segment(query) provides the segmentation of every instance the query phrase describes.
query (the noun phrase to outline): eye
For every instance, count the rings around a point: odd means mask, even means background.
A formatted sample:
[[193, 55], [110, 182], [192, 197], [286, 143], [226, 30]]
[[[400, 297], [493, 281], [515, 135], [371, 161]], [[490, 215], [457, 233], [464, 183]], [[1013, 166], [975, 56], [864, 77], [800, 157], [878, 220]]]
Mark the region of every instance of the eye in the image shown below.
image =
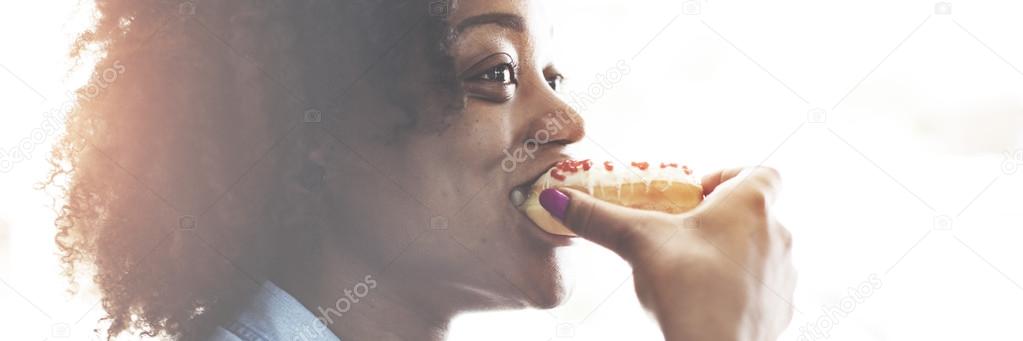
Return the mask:
[[514, 83], [514, 66], [508, 63], [507, 63], [496, 66], [486, 71], [476, 77], [481, 80], [503, 84], [510, 84]]
[[547, 78], [547, 84], [556, 92], [560, 90], [564, 77], [561, 75], [555, 75], [555, 76]]
[[467, 96], [496, 103], [504, 103], [513, 97], [517, 89], [518, 74], [519, 70], [514, 58], [509, 53], [495, 53], [475, 63], [461, 73], [462, 86]]

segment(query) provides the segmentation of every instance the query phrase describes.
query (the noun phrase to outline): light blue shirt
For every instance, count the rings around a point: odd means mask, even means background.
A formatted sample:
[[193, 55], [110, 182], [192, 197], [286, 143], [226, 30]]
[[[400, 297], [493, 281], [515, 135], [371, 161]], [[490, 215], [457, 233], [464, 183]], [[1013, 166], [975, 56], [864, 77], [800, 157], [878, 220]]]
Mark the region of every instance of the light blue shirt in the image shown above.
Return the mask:
[[252, 298], [249, 303], [234, 320], [216, 329], [211, 337], [211, 341], [341, 341], [319, 319], [292, 296], [269, 281], [265, 281]]

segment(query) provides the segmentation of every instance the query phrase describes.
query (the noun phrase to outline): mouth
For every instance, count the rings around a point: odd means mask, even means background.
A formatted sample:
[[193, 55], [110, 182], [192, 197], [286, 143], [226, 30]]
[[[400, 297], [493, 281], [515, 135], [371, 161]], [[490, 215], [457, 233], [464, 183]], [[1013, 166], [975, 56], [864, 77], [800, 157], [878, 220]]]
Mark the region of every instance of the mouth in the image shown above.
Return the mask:
[[512, 188], [512, 189], [509, 193], [509, 200], [516, 209], [520, 209], [531, 194], [533, 189], [533, 184], [543, 176], [547, 171], [551, 167], [558, 162], [553, 162], [527, 181], [520, 184]]
[[509, 199], [512, 204], [516, 209], [520, 209], [532, 191], [531, 187], [533, 182], [522, 184], [514, 187], [509, 194]]
[[533, 184], [543, 176], [549, 169], [562, 160], [558, 160], [547, 165], [538, 173], [527, 181], [512, 188], [509, 194], [509, 201], [518, 213], [527, 221], [529, 226], [527, 229], [531, 230], [530, 234], [543, 241], [548, 244], [559, 246], [565, 246], [573, 244], [574, 237], [552, 234], [545, 231], [538, 226], [526, 214], [523, 206], [533, 193]]

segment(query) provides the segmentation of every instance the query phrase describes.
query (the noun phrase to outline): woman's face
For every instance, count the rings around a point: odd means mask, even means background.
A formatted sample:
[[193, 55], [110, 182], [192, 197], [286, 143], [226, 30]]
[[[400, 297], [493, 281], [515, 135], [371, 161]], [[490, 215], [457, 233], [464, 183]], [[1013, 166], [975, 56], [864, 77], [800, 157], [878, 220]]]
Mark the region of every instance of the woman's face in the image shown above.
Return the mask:
[[[556, 161], [566, 158], [564, 146], [577, 141], [584, 135], [582, 119], [560, 99], [556, 92], [561, 76], [552, 62], [551, 24], [538, 1], [459, 0], [449, 13], [434, 7], [431, 14], [446, 16], [453, 33], [448, 51], [464, 96], [464, 108], [417, 120], [417, 125], [430, 126], [429, 122], [442, 120], [442, 129], [410, 128], [397, 132], [401, 137], [384, 142], [371, 138], [354, 138], [334, 146], [333, 153], [343, 166], [329, 167], [326, 179], [337, 209], [330, 218], [339, 233], [339, 242], [365, 256], [386, 274], [376, 275], [381, 286], [404, 290], [411, 286], [429, 296], [417, 299], [463, 302], [474, 307], [553, 307], [563, 299], [564, 292], [555, 258], [555, 249], [572, 241], [540, 231], [513, 205], [510, 194], [516, 186], [528, 185]], [[393, 105], [371, 99], [375, 96], [353, 96], [353, 107], [375, 112], [361, 114], [384, 117], [375, 113], [400, 110]], [[350, 124], [348, 130], [354, 134], [379, 135], [364, 130], [397, 131], [399, 123]], [[437, 66], [423, 62], [410, 68], [407, 85], [428, 88], [432, 85], [414, 75], [428, 73]], [[425, 43], [424, 49], [437, 44]]]

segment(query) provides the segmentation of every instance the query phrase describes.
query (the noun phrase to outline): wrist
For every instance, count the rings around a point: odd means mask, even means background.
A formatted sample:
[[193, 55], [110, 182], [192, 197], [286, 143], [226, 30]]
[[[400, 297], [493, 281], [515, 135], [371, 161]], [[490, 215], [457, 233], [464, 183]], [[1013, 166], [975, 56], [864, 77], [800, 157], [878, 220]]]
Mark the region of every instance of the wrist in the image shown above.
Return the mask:
[[659, 315], [667, 318], [657, 318], [666, 341], [754, 341], [756, 337], [748, 324], [735, 314], [724, 314], [720, 311], [696, 308], [681, 314], [665, 314]]
[[736, 328], [725, 328], [709, 326], [669, 327], [662, 326], [662, 330], [666, 341], [752, 341], [747, 337], [743, 337]]

